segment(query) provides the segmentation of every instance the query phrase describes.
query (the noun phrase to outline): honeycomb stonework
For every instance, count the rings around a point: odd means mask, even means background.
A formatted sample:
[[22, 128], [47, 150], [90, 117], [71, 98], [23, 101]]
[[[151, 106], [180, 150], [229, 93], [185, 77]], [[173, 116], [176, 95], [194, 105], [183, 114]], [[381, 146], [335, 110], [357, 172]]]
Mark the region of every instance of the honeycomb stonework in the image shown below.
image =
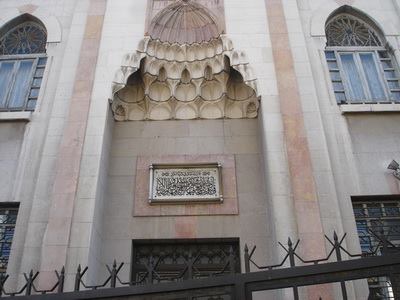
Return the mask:
[[124, 57], [123, 63], [114, 80], [111, 100], [114, 117], [117, 121], [135, 120], [202, 119], [239, 118], [256, 118], [259, 105], [255, 78], [244, 53], [233, 49], [232, 42], [223, 34], [218, 23], [206, 7], [191, 1], [180, 1], [166, 7], [155, 16], [150, 26], [149, 35], [143, 38], [139, 44], [137, 51]]
[[230, 118], [253, 118], [257, 116], [259, 103], [257, 94], [256, 81], [248, 64], [244, 53], [233, 50], [231, 41], [224, 36], [206, 43], [185, 45], [164, 43], [147, 37], [142, 40], [136, 53], [126, 56], [113, 84], [112, 109], [116, 120], [120, 121], [129, 120], [144, 120], [191, 119], [202, 118], [207, 119]]

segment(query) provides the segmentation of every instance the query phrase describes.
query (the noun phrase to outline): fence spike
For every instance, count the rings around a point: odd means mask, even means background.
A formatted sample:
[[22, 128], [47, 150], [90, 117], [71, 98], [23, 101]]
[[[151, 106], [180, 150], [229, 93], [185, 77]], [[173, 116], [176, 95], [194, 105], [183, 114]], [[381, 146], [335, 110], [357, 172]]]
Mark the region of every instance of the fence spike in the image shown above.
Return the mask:
[[60, 272], [60, 275], [58, 279], [58, 293], [63, 293], [64, 288], [65, 272], [65, 267], [63, 266]]
[[117, 271], [117, 264], [115, 258], [114, 260], [110, 276], [110, 286], [111, 288], [115, 288], [116, 287]]
[[30, 296], [32, 292], [33, 280], [33, 269], [31, 269], [30, 273], [29, 271], [29, 276], [27, 280], [26, 289], [25, 295], [29, 296], [29, 294]]
[[248, 273], [250, 272], [250, 262], [249, 249], [247, 244], [245, 244], [244, 251], [244, 258], [245, 268], [245, 272]]
[[293, 244], [289, 236], [288, 241], [288, 251], [290, 266], [295, 266], [295, 249], [293, 249]]
[[77, 268], [77, 272], [75, 276], [75, 280], [74, 291], [79, 291], [80, 289], [81, 273], [81, 265], [79, 264]]
[[338, 241], [338, 237], [336, 231], [334, 231], [333, 238], [334, 236], [334, 241]]

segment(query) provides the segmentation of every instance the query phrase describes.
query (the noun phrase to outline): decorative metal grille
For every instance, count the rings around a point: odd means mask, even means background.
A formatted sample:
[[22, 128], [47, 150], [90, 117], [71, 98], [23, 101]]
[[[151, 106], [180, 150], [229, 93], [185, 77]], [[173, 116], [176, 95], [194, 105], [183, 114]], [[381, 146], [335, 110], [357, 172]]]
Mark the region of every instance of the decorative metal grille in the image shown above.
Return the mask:
[[357, 226], [358, 233], [360, 238], [360, 242], [363, 252], [369, 252], [376, 247], [379, 241], [376, 235], [384, 234], [390, 242], [400, 247], [400, 201], [388, 201], [353, 202], [353, 208]]
[[7, 266], [11, 248], [11, 244], [13, 239], [14, 231], [17, 217], [18, 209], [17, 207], [12, 207], [8, 208], [0, 208], [0, 273], [5, 273]]
[[336, 17], [331, 21], [330, 21], [326, 27], [327, 45], [328, 46], [383, 46], [377, 34], [370, 26], [358, 19], [347, 14], [343, 14]]
[[45, 49], [47, 38], [47, 34], [45, 29], [37, 23], [32, 21], [28, 21], [20, 24], [14, 27], [4, 34], [0, 41], [0, 55], [11, 55], [30, 54], [45, 53]]
[[219, 274], [236, 273], [240, 272], [239, 243], [237, 240], [232, 241], [226, 240], [209, 241], [195, 240], [180, 240], [168, 241], [163, 242], [155, 241], [133, 241], [132, 279], [139, 282], [141, 281], [150, 283], [181, 280], [183, 278], [203, 278]]
[[[400, 201], [392, 200], [387, 200], [385, 201], [358, 201], [353, 202], [353, 207], [361, 248], [363, 253], [369, 253], [373, 252], [382, 255], [382, 244], [380, 238], [383, 234], [391, 246], [400, 247]], [[368, 282], [372, 299], [393, 299], [393, 294], [391, 284], [388, 278], [384, 277], [374, 277], [368, 279]]]

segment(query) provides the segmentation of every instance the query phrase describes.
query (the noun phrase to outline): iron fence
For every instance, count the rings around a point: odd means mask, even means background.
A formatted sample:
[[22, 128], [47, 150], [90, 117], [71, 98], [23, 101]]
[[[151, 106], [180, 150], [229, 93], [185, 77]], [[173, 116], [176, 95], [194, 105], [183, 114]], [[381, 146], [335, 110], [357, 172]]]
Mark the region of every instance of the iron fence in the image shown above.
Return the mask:
[[[146, 264], [146, 270], [138, 281], [132, 279], [125, 281], [120, 277], [121, 271], [125, 265], [114, 261], [112, 265], [106, 265], [109, 275], [100, 285], [89, 285], [84, 281], [89, 267], [78, 266], [75, 276], [74, 291], [68, 292], [64, 291], [65, 270], [55, 271], [55, 284], [51, 289], [45, 290], [38, 289], [35, 282], [40, 272], [32, 272], [24, 274], [25, 284], [17, 291], [9, 291], [5, 287], [9, 275], [4, 276], [0, 281], [1, 296], [19, 296], [18, 299], [104, 299], [124, 296], [133, 299], [216, 300], [251, 300], [253, 292], [290, 288], [293, 292], [293, 299], [299, 299], [299, 287], [338, 282], [340, 286], [342, 299], [348, 299], [348, 292], [345, 282], [359, 279], [376, 278], [376, 294], [371, 294], [369, 299], [400, 299], [400, 251], [382, 234], [373, 233], [379, 241], [370, 253], [351, 254], [344, 246], [345, 234], [340, 239], [335, 232], [332, 238], [324, 236], [331, 246], [326, 257], [313, 260], [305, 260], [299, 253], [300, 241], [293, 242], [289, 238], [286, 245], [279, 243], [285, 254], [280, 264], [262, 266], [254, 260], [255, 246], [250, 248], [246, 244], [244, 250], [244, 265], [245, 273], [236, 273], [231, 265], [235, 261], [233, 251], [229, 252], [225, 263], [218, 272], [209, 273], [207, 278], [199, 279], [192, 275], [196, 273], [193, 261], [198, 255], [189, 256], [181, 271], [168, 278], [164, 274], [162, 283], [155, 284], [149, 278], [159, 277], [157, 267], [164, 257], [160, 256]], [[257, 270], [251, 273], [251, 267]], [[375, 256], [378, 252], [384, 255]], [[346, 255], [349, 259], [343, 260]]]

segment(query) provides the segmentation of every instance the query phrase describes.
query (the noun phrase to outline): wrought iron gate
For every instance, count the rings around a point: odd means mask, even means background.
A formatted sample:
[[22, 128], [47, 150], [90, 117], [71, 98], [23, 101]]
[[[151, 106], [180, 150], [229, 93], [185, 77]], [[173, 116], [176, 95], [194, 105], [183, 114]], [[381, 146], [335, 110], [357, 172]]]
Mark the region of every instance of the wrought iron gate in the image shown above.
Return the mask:
[[[374, 277], [383, 277], [388, 278], [388, 287], [389, 293], [383, 298], [373, 298], [377, 295], [371, 295], [369, 299], [400, 299], [400, 252], [383, 236], [379, 236], [380, 242], [375, 250], [367, 254], [351, 254], [343, 246], [345, 235], [339, 239], [335, 232], [333, 239], [326, 238], [332, 246], [326, 258], [306, 262], [298, 253], [300, 241], [294, 243], [289, 239], [287, 245], [280, 244], [286, 254], [280, 264], [268, 266], [261, 266], [256, 263], [253, 258], [255, 246], [250, 251], [246, 244], [244, 253], [245, 273], [229, 274], [219, 272], [212, 274], [208, 278], [184, 280], [184, 275], [180, 278], [169, 278], [173, 281], [154, 284], [147, 284], [144, 279], [140, 282], [122, 281], [118, 274], [124, 265], [114, 262], [113, 266], [107, 266], [110, 275], [101, 285], [93, 286], [86, 286], [84, 278], [87, 268], [83, 270], [79, 267], [75, 277], [75, 290], [71, 292], [63, 292], [64, 278], [64, 271], [56, 272], [57, 280], [52, 290], [41, 291], [36, 288], [35, 280], [39, 273], [25, 274], [26, 283], [19, 291], [9, 292], [4, 286], [7, 276], [1, 282], [1, 290], [3, 295], [10, 296], [22, 295], [18, 299], [110, 299], [121, 297], [126, 299], [159, 300], [252, 300], [252, 292], [289, 288], [293, 290], [293, 299], [299, 299], [298, 292], [299, 287], [330, 283], [339, 283], [341, 287], [341, 295], [343, 299], [347, 299], [346, 282], [358, 279], [364, 279]], [[157, 272], [156, 261], [154, 265], [149, 267], [146, 275], [153, 276], [152, 272]], [[251, 272], [251, 268], [255, 268], [262, 271]], [[374, 256], [378, 251], [382, 253], [382, 256]], [[229, 259], [225, 268], [229, 268]], [[342, 260], [345, 255], [349, 260]]]

